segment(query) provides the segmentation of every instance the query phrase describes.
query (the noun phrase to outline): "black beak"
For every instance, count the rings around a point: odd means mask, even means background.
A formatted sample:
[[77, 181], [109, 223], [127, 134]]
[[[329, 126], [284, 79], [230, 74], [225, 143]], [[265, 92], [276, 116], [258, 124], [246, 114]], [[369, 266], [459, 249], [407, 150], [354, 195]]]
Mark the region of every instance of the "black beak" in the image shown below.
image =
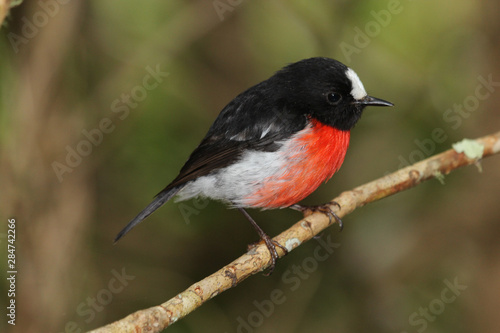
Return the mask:
[[361, 99], [354, 102], [356, 104], [364, 105], [365, 106], [385, 106], [390, 107], [394, 106], [394, 104], [385, 100], [369, 96], [366, 96]]

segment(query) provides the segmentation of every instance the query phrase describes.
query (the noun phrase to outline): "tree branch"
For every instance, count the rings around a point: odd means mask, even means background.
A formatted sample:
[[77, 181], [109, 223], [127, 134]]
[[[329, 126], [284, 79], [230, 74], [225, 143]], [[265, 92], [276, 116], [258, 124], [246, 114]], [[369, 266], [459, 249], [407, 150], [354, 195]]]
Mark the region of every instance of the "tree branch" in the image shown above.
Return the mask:
[[2, 25], [4, 20], [7, 15], [10, 8], [10, 1], [12, 0], [0, 0], [0, 28]]
[[[191, 312], [207, 301], [228, 289], [234, 287], [248, 277], [264, 270], [269, 266], [270, 255], [265, 245], [259, 245], [213, 274], [194, 284], [186, 290], [175, 297], [160, 305], [138, 311], [118, 321], [93, 331], [101, 333], [118, 332], [159, 332]], [[413, 187], [429, 179], [439, 177], [448, 173], [460, 167], [478, 163], [478, 159], [471, 159], [464, 154], [451, 149], [371, 182], [360, 186], [352, 190], [341, 193], [335, 200], [342, 207], [339, 211], [335, 205], [330, 206], [332, 210], [337, 211], [337, 216], [342, 217], [352, 212], [357, 208], [399, 192]], [[301, 220], [273, 239], [286, 246], [290, 251], [319, 233], [330, 225], [328, 217], [321, 213], [315, 213]], [[484, 147], [482, 158], [487, 157], [500, 152], [500, 132], [474, 140]], [[284, 255], [282, 250], [278, 249], [280, 256]]]
[[11, 0], [0, 0], [0, 29], [2, 26], [4, 21], [8, 14], [10, 10], [10, 8], [20, 5], [22, 2], [22, 0], [13, 1]]

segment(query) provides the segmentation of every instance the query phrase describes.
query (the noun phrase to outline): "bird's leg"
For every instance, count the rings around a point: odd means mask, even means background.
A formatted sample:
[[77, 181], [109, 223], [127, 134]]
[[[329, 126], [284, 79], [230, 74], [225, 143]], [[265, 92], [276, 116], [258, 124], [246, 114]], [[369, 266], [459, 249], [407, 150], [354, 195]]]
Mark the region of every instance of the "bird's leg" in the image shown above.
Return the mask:
[[288, 253], [288, 250], [283, 246], [274, 240], [264, 232], [247, 212], [242, 208], [238, 208], [243, 215], [248, 219], [259, 235], [262, 241], [264, 242], [270, 253], [271, 259], [271, 264], [268, 273], [264, 274], [267, 276], [271, 275], [274, 270], [276, 263], [276, 261], [279, 257], [278, 252], [277, 254], [276, 246], [280, 247], [284, 251], [285, 255]]
[[332, 224], [332, 218], [334, 218], [339, 225], [341, 231], [343, 228], [343, 224], [341, 219], [337, 215], [329, 206], [334, 205], [341, 209], [341, 207], [336, 201], [332, 201], [326, 204], [314, 206], [306, 206], [295, 204], [289, 207], [289, 208], [300, 211], [304, 214], [305, 217], [310, 215], [316, 212], [321, 212], [329, 217], [329, 223]]

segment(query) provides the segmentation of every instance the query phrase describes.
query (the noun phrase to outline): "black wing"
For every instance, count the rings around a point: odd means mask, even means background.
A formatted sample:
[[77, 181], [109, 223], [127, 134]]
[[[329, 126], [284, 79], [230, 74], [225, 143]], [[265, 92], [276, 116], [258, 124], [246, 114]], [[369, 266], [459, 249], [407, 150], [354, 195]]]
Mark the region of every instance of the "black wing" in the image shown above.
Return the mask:
[[281, 146], [280, 142], [306, 127], [307, 121], [306, 116], [290, 109], [285, 99], [279, 97], [278, 87], [271, 85], [268, 81], [264, 81], [239, 95], [223, 109], [198, 147], [194, 150], [176, 178], [163, 191], [168, 190], [227, 166], [235, 162], [246, 150], [275, 151]]
[[142, 211], [116, 236], [115, 241], [117, 241], [176, 194], [188, 182], [229, 165], [238, 160], [245, 150], [276, 151], [281, 145], [281, 141], [285, 140], [295, 133], [305, 128], [307, 121], [306, 115], [293, 111], [293, 106], [288, 105], [285, 98], [280, 98], [280, 89], [267, 80], [249, 89], [238, 96], [223, 109], [198, 147], [194, 150], [176, 178], [156, 196], [150, 204]]

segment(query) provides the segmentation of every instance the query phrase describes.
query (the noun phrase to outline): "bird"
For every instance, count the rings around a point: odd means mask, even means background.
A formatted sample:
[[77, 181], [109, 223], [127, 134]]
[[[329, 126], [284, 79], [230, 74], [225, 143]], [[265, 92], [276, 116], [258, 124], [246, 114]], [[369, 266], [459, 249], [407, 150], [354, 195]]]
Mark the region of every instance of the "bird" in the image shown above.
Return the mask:
[[191, 154], [177, 176], [155, 196], [152, 202], [126, 225], [115, 237], [115, 243], [132, 229], [173, 197], [180, 201], [201, 197], [217, 200], [241, 211], [254, 227], [270, 253], [269, 275], [273, 270], [279, 257], [276, 247], [288, 252], [284, 246], [271, 239], [247, 212], [247, 208], [273, 209], [280, 208], [290, 208], [304, 212], [319, 211], [334, 217], [342, 228], [342, 222], [328, 205], [306, 206], [297, 204], [317, 189], [319, 185], [329, 180], [341, 167], [349, 145], [351, 129], [356, 125], [366, 106], [394, 106], [391, 102], [368, 95], [358, 75], [351, 68], [336, 60], [324, 57], [313, 57], [288, 64], [270, 77], [239, 94], [223, 108], [198, 146]]

